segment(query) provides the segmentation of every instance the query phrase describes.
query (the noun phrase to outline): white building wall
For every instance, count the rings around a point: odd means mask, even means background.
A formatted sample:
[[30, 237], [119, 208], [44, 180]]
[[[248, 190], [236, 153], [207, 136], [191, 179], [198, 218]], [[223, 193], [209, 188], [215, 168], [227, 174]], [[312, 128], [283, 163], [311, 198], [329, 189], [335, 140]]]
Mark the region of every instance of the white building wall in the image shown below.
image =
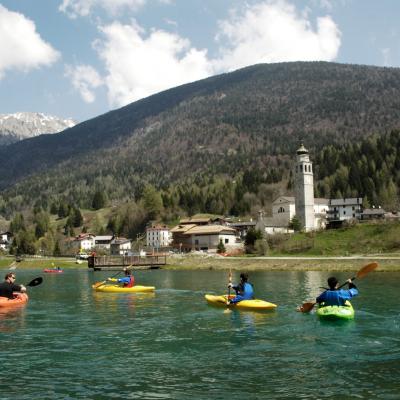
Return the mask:
[[204, 248], [208, 248], [208, 249], [212, 248], [216, 249], [221, 239], [224, 246], [234, 245], [236, 242], [236, 236], [232, 235], [222, 234], [216, 234], [214, 235], [192, 235], [191, 238], [192, 247], [197, 249]]
[[168, 229], [164, 229], [160, 230], [152, 228], [153, 229], [148, 229], [146, 232], [146, 242], [147, 246], [152, 247], [168, 247], [171, 242], [170, 235], [171, 237], [170, 232]]
[[91, 250], [94, 246], [94, 242], [93, 238], [89, 239], [85, 239], [80, 241], [80, 248], [84, 250]]
[[272, 215], [274, 222], [278, 225], [287, 226], [296, 213], [295, 204], [296, 203], [285, 200], [280, 200], [279, 197], [272, 207]]
[[264, 228], [266, 233], [271, 235], [281, 233], [294, 233], [294, 230], [290, 229], [286, 227], [272, 227], [268, 226]]
[[337, 220], [360, 219], [362, 211], [362, 198], [347, 198], [343, 199], [331, 199], [329, 205], [330, 219]]

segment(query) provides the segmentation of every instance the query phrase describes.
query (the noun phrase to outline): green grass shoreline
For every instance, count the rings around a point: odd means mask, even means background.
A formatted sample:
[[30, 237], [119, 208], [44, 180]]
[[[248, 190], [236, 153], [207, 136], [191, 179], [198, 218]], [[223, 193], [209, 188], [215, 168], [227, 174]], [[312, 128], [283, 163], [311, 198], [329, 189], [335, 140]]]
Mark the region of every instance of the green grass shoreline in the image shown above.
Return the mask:
[[[376, 272], [400, 272], [400, 256], [391, 258], [385, 258], [388, 256], [383, 255], [359, 258], [344, 259], [339, 257], [336, 259], [329, 258], [323, 259], [285, 258], [279, 259], [247, 257], [230, 257], [190, 255], [178, 256], [167, 257], [167, 265], [161, 269], [174, 270], [198, 270], [202, 269], [211, 270], [237, 270], [254, 271], [258, 270], [269, 271], [357, 271], [363, 266], [373, 261], [378, 262], [379, 266]], [[86, 260], [80, 264], [76, 264], [75, 259], [71, 258], [29, 258], [17, 263], [14, 258], [8, 257], [4, 257], [0, 259], [0, 268], [5, 270], [14, 269], [18, 270], [23, 269], [41, 269], [59, 267], [63, 269], [80, 269], [84, 270], [88, 269]]]
[[379, 266], [377, 271], [386, 272], [400, 272], [400, 259], [388, 259], [376, 257], [357, 259], [358, 258], [350, 259], [299, 259], [293, 258], [289, 259], [285, 258], [279, 259], [245, 258], [240, 258], [230, 257], [232, 258], [194, 257], [188, 256], [178, 260], [174, 259], [170, 260], [166, 268], [171, 269], [189, 270], [194, 269], [225, 269], [254, 271], [258, 270], [271, 271], [357, 271], [363, 266], [371, 262], [378, 262]]

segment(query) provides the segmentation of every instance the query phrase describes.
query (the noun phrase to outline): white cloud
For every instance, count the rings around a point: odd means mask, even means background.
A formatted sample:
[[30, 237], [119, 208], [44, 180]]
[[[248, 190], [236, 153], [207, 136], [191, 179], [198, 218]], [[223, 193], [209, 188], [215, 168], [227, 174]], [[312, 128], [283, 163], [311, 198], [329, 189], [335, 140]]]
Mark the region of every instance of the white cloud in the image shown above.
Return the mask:
[[35, 24], [20, 13], [10, 11], [0, 4], [0, 80], [8, 69], [19, 69], [25, 71], [42, 66], [50, 65], [56, 61], [61, 55], [41, 38], [36, 31]]
[[90, 103], [94, 102], [95, 98], [94, 90], [103, 84], [103, 82], [100, 76], [96, 70], [92, 67], [87, 65], [79, 65], [74, 67], [70, 66], [66, 66], [65, 76], [71, 79], [73, 87], [79, 91], [82, 97], [85, 102]]
[[215, 68], [220, 71], [231, 70], [253, 64], [265, 62], [267, 63], [287, 61], [301, 61], [320, 60], [331, 61], [336, 58], [341, 42], [341, 34], [335, 23], [329, 16], [317, 18], [317, 29], [313, 30], [311, 22], [307, 18], [307, 13], [299, 14], [294, 6], [282, 0], [264, 2], [246, 8], [244, 12], [232, 12], [230, 20], [221, 21], [219, 25], [220, 29], [216, 39], [224, 44], [220, 49], [221, 56], [214, 64]]
[[231, 12], [229, 19], [219, 22], [219, 31], [216, 37], [220, 44], [219, 55], [214, 59], [207, 58], [207, 50], [194, 48], [188, 40], [176, 34], [157, 29], [147, 32], [134, 21], [129, 24], [124, 24], [117, 22], [99, 28], [103, 38], [97, 40], [94, 46], [107, 71], [104, 79], [110, 104], [114, 106], [120, 106], [166, 89], [222, 72], [229, 71], [253, 64], [289, 61], [323, 60], [330, 61], [335, 59], [339, 50], [341, 33], [332, 19], [328, 16], [318, 18], [313, 25], [306, 7], [300, 12], [285, 0], [269, 0], [250, 6], [246, 6], [241, 11]]
[[139, 8], [145, 4], [146, 0], [63, 0], [62, 4], [59, 6], [59, 10], [65, 13], [72, 18], [75, 18], [79, 16], [87, 16], [96, 8], [102, 8], [113, 15], [114, 15], [121, 11], [122, 9], [127, 8], [135, 11]]
[[112, 105], [121, 106], [133, 101], [181, 84], [193, 81], [209, 76], [212, 72], [205, 50], [198, 50], [190, 46], [190, 42], [176, 35], [159, 30], [153, 30], [148, 36], [134, 21], [129, 25], [123, 25], [117, 22], [100, 28], [105, 37], [105, 41], [98, 41], [95, 45], [100, 57], [105, 63], [105, 67], [108, 72], [105, 80], [109, 94], [109, 100]]

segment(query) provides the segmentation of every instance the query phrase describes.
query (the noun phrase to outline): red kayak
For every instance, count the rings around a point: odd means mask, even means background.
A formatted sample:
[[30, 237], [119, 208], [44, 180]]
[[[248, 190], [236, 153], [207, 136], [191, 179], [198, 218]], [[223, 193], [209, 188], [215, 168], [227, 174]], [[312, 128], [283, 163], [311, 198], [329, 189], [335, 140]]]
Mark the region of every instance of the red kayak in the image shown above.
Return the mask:
[[14, 297], [13, 299], [9, 299], [6, 297], [0, 297], [0, 309], [2, 309], [19, 306], [24, 304], [28, 302], [28, 295], [25, 293], [13, 293]]
[[57, 269], [56, 268], [52, 269], [44, 269], [43, 272], [48, 273], [61, 273], [65, 272], [61, 269]]

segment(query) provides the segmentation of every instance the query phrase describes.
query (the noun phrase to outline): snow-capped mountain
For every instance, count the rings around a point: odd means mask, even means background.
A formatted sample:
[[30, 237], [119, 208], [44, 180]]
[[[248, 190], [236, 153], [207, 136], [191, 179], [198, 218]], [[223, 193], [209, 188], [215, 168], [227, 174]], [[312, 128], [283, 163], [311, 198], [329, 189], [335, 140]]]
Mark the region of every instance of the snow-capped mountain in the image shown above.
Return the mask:
[[46, 115], [42, 113], [26, 112], [18, 112], [20, 113], [8, 114], [0, 114], [0, 145], [5, 145], [25, 139], [47, 133], [56, 133], [74, 126], [77, 122], [70, 119], [62, 119], [57, 117]]

